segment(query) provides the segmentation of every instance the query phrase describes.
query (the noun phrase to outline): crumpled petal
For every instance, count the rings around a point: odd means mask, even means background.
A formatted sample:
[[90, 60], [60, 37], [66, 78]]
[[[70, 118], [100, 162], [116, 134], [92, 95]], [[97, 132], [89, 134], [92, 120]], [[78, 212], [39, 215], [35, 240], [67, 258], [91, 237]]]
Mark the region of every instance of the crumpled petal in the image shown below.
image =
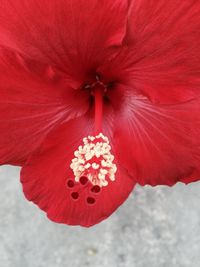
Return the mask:
[[117, 47], [121, 44], [126, 31], [127, 13], [128, 8], [127, 4], [127, 0], [122, 1], [120, 0], [58, 0], [46, 0], [42, 1], [38, 0], [2, 0], [0, 4], [0, 44], [12, 48], [29, 57], [50, 65], [55, 66], [65, 73], [66, 76], [73, 77], [77, 84], [76, 86], [81, 82], [87, 80], [89, 75], [98, 64], [109, 57], [110, 50], [107, 50], [111, 47]]
[[137, 94], [141, 94], [149, 98], [152, 103], [159, 104], [168, 104], [187, 101], [193, 99], [200, 94], [200, 21], [200, 1], [164, 0], [155, 1], [143, 0], [135, 0], [130, 3], [127, 28], [127, 33], [124, 39], [122, 48], [116, 57], [99, 68], [99, 72], [109, 80], [112, 79], [128, 86]]
[[[118, 168], [115, 182], [109, 181], [108, 186], [101, 188], [100, 192], [92, 192], [92, 187], [90, 183], [85, 185], [79, 183], [74, 186], [74, 175], [70, 167], [71, 161], [74, 157], [74, 152], [81, 143], [83, 137], [90, 135], [93, 131], [94, 127], [92, 122], [94, 117], [87, 114], [86, 116], [73, 120], [59, 127], [48, 136], [38, 151], [32, 155], [26, 165], [22, 168], [21, 177], [21, 181], [23, 186], [23, 190], [28, 200], [32, 201], [47, 213], [48, 218], [56, 222], [74, 225], [90, 226], [100, 222], [111, 214], [117, 207], [123, 203], [133, 188], [135, 183], [119, 163], [116, 168]], [[72, 194], [79, 194], [77, 199], [72, 199]], [[107, 125], [107, 130], [112, 125]], [[67, 186], [69, 182], [70, 186]]]
[[[34, 62], [28, 63], [18, 54], [5, 50], [0, 50], [0, 164], [13, 164], [20, 165], [24, 163], [29, 155], [35, 150], [49, 132], [60, 123], [84, 114], [88, 108], [87, 96], [63, 84], [56, 80], [51, 69], [48, 67], [37, 66], [33, 67]], [[33, 71], [34, 67], [37, 71]]]
[[114, 130], [114, 145], [116, 149], [116, 154], [122, 164], [127, 170], [129, 174], [135, 178], [138, 183], [142, 185], [149, 184], [153, 186], [158, 185], [172, 185], [179, 181], [187, 183], [199, 180], [200, 176], [200, 138], [200, 98], [195, 99], [177, 104], [163, 105], [159, 104], [157, 105], [153, 104], [146, 98], [142, 96], [134, 95], [130, 89], [125, 92], [125, 88], [122, 86], [124, 96], [123, 103], [116, 114], [116, 127]]

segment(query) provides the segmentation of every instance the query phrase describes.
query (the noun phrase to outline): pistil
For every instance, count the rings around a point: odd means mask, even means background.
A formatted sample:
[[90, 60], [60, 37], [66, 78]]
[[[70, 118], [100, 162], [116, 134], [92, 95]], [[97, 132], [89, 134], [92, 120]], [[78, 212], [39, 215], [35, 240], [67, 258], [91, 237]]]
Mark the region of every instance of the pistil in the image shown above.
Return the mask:
[[75, 158], [72, 161], [70, 166], [73, 171], [75, 178], [75, 182], [80, 182], [81, 177], [86, 177], [90, 181], [92, 185], [102, 187], [107, 186], [110, 181], [115, 181], [115, 175], [117, 168], [114, 162], [114, 157], [111, 152], [111, 147], [108, 138], [102, 133], [103, 113], [103, 107], [104, 87], [98, 80], [93, 88], [94, 102], [94, 136], [83, 137], [83, 142], [74, 153]]

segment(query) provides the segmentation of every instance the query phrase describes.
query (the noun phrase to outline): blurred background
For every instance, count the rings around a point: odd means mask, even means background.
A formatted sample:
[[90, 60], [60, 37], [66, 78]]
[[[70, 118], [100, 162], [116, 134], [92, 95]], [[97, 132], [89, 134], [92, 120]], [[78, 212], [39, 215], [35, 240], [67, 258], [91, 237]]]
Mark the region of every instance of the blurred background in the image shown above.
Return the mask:
[[79, 227], [70, 227], [53, 223], [46, 218], [43, 212], [38, 209], [35, 205], [26, 201], [23, 195], [19, 181], [19, 168], [5, 166], [0, 168], [0, 267], [103, 267], [180, 267], [200, 267], [200, 183], [194, 183], [188, 186], [182, 184], [178, 184], [172, 188], [164, 187], [160, 186], [155, 188], [149, 187], [141, 187], [137, 186], [134, 192], [125, 203], [110, 218], [98, 225], [88, 229]]

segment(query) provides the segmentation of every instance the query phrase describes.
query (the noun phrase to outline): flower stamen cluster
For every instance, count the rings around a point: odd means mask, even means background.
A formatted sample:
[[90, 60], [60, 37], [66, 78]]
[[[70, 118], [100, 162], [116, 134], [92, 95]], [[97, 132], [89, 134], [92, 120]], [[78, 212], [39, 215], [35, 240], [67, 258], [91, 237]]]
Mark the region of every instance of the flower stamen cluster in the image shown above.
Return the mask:
[[74, 153], [75, 157], [72, 161], [70, 167], [73, 171], [75, 177], [75, 181], [78, 182], [82, 176], [86, 176], [93, 185], [97, 185], [101, 187], [108, 185], [108, 181], [115, 181], [115, 174], [117, 170], [116, 166], [113, 162], [115, 157], [111, 153], [111, 147], [108, 138], [101, 133], [97, 134], [99, 135], [94, 136], [90, 136], [83, 138], [83, 145], [80, 145]]

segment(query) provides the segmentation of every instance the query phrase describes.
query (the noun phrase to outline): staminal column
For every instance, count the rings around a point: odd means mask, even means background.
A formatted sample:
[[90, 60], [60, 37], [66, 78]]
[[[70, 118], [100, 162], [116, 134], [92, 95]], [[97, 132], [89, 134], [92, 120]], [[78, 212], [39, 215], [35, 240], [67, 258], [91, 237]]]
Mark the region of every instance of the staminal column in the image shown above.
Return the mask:
[[102, 128], [103, 114], [103, 97], [104, 91], [101, 85], [97, 84], [94, 88], [95, 107], [95, 135], [97, 135], [102, 132]]

